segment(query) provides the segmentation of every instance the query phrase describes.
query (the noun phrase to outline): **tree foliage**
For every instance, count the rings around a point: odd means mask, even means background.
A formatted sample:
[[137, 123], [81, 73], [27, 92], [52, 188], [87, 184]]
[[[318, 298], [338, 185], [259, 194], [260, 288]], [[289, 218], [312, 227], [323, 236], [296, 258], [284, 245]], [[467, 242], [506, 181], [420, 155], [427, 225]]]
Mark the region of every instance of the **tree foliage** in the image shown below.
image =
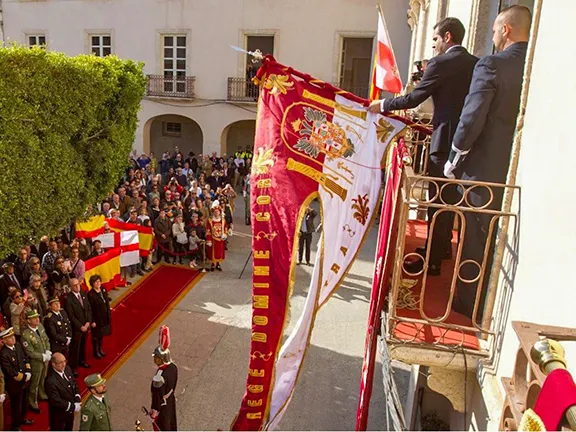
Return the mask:
[[146, 83], [141, 64], [122, 60], [114, 56], [102, 58], [84, 55], [72, 57], [38, 48], [12, 46], [0, 49], [0, 257], [8, 254], [31, 241], [37, 242], [42, 235], [53, 235], [72, 220], [83, 216], [88, 205], [105, 197], [116, 186], [124, 168], [135, 138], [138, 112]]

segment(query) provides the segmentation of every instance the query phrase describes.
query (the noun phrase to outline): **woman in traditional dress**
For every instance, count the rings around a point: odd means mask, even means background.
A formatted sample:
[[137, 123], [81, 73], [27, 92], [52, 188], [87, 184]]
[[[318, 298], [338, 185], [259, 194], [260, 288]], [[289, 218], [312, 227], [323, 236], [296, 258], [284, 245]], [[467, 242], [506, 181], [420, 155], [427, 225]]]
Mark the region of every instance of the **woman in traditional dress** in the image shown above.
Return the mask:
[[218, 201], [216, 200], [212, 205], [212, 216], [206, 221], [206, 235], [207, 259], [211, 261], [211, 271], [217, 270], [222, 271], [221, 265], [219, 264], [225, 260], [225, 242], [228, 232], [228, 228], [226, 222], [222, 216], [222, 210]]

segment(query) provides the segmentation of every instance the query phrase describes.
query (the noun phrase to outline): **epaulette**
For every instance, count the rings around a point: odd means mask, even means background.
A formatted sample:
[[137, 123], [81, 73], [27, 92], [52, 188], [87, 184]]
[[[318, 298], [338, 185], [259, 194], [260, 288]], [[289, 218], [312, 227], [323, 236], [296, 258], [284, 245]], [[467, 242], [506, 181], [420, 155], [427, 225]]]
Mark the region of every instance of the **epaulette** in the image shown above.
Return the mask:
[[50, 318], [52, 316], [52, 312], [50, 312], [47, 314], [47, 318]]

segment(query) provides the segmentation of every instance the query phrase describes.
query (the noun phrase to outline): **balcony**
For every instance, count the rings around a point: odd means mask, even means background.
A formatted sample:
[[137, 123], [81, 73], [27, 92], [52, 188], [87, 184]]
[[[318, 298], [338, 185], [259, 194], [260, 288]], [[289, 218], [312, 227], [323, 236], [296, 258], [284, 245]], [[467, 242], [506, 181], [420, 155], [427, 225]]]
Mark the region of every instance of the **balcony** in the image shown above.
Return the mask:
[[250, 80], [245, 78], [240, 78], [228, 77], [227, 94], [227, 101], [240, 102], [254, 103], [258, 101], [259, 93], [259, 87]]
[[185, 76], [174, 76], [152, 75], [147, 75], [148, 80], [146, 92], [146, 96], [153, 97], [185, 99], [191, 99], [195, 97], [195, 77]]

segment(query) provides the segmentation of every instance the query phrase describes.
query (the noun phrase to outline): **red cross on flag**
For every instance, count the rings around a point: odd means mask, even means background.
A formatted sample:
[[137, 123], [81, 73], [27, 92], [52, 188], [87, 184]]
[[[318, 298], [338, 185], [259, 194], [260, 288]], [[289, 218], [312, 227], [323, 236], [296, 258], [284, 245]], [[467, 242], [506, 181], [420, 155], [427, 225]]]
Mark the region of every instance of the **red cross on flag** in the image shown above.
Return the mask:
[[390, 39], [382, 12], [378, 7], [378, 23], [377, 44], [376, 48], [370, 93], [370, 100], [374, 100], [379, 99], [379, 91], [386, 91], [395, 94], [400, 93], [402, 89], [402, 83], [395, 58]]

